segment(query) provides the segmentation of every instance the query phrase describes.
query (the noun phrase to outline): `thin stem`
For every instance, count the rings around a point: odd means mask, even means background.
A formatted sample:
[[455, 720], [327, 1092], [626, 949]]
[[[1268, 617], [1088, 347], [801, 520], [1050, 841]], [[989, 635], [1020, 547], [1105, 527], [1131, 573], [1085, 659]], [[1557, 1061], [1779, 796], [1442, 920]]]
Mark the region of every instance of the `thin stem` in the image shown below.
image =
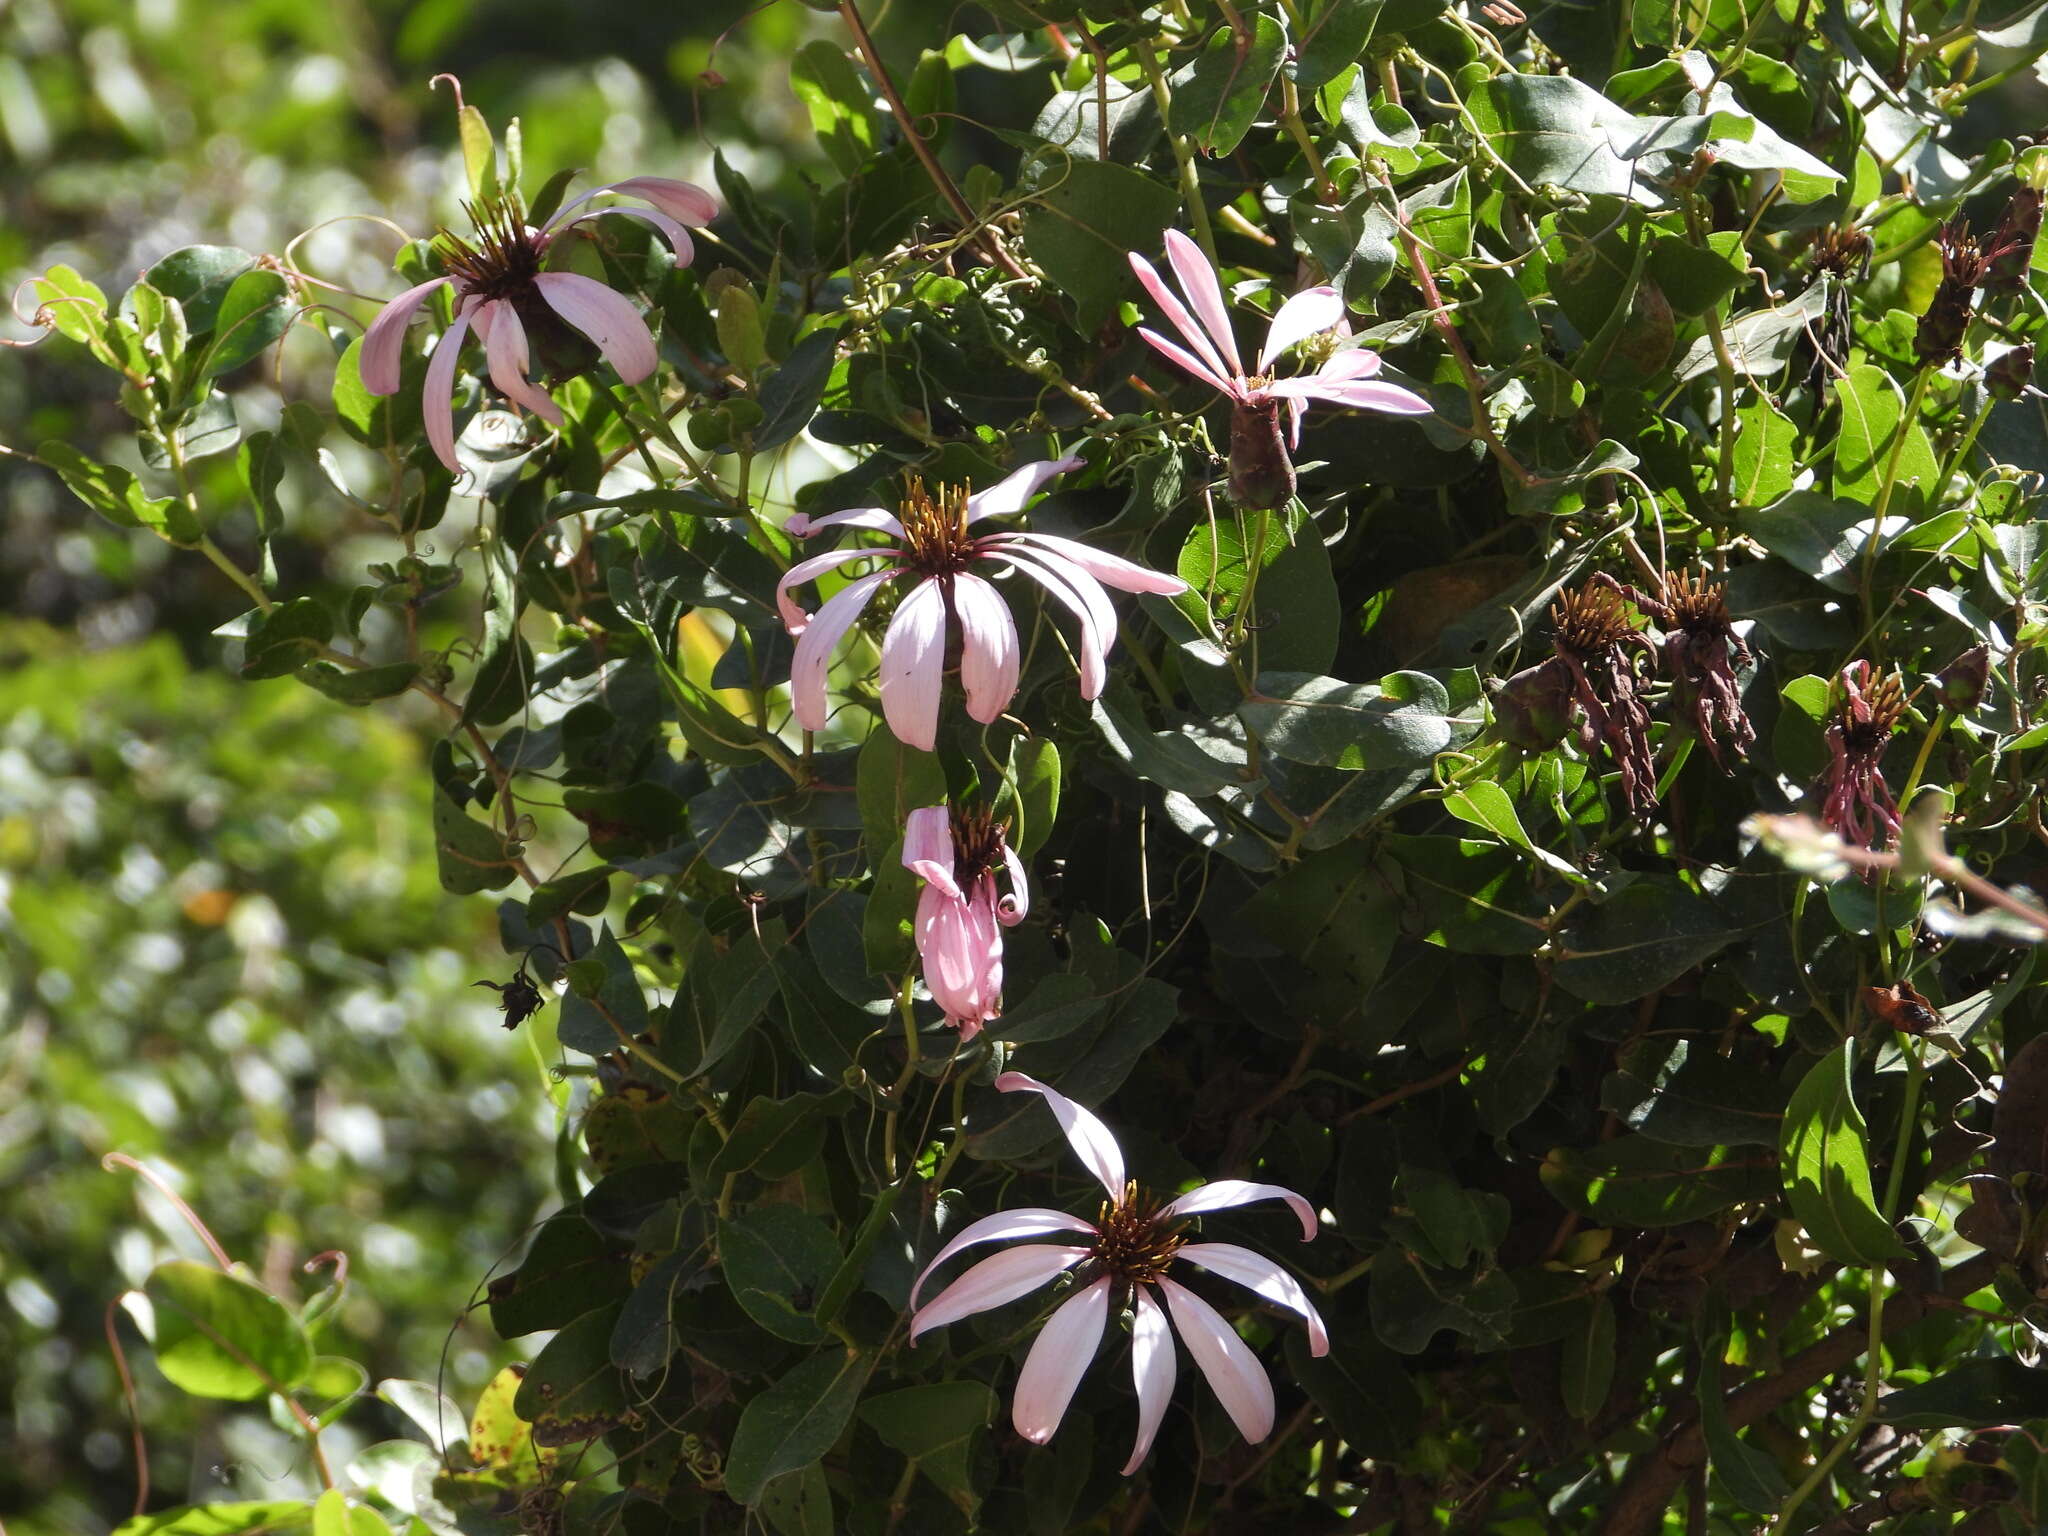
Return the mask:
[[1910, 807], [1934, 747], [1954, 717], [1953, 712], [1944, 707], [1938, 713], [1919, 749], [1898, 802], [1900, 807]]
[[220, 1269], [225, 1272], [232, 1270], [232, 1262], [221, 1245], [191, 1206], [180, 1197], [160, 1175], [133, 1157], [121, 1152], [110, 1152], [101, 1158], [101, 1167], [110, 1172], [118, 1167], [128, 1169], [148, 1183], [172, 1205], [203, 1242]]
[[202, 554], [236, 585], [254, 604], [259, 610], [268, 613], [274, 606], [273, 600], [263, 590], [259, 583], [226, 555], [209, 535], [202, 534], [197, 547]]
[[[1169, 129], [1167, 139], [1177, 165], [1196, 240], [1213, 266], [1220, 267], [1211, 221], [1201, 193], [1198, 168], [1186, 137]], [[1146, 77], [1162, 118], [1170, 124], [1172, 92], [1159, 62], [1149, 47], [1140, 44], [1131, 49]]]
[[1864, 550], [1861, 571], [1861, 599], [1866, 624], [1870, 623], [1873, 615], [1875, 570], [1886, 512], [1895, 489], [1905, 446], [1916, 426], [1920, 408], [1936, 369], [1924, 365], [1918, 373], [1893, 437], [1879, 490], [1872, 509], [1870, 534]]
[[1298, 92], [1294, 82], [1283, 73], [1281, 77], [1282, 121], [1301, 149], [1317, 187], [1319, 199], [1328, 206], [1336, 206], [1340, 200], [1338, 190], [1328, 174], [1322, 157], [1318, 151], [1301, 113]]

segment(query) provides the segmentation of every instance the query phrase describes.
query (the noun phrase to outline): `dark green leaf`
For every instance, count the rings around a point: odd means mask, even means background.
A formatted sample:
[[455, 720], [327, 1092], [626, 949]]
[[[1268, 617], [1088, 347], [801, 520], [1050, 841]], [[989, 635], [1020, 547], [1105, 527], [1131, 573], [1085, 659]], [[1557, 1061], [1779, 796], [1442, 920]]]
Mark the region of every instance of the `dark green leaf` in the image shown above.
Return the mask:
[[1894, 1229], [1877, 1208], [1871, 1182], [1865, 1121], [1855, 1102], [1850, 1079], [1855, 1043], [1847, 1041], [1815, 1062], [1795, 1090], [1786, 1109], [1780, 1144], [1785, 1189], [1793, 1211], [1818, 1249], [1843, 1263], [1874, 1264], [1906, 1252]]
[[742, 1412], [726, 1463], [726, 1487], [734, 1499], [748, 1505], [757, 1504], [768, 1481], [816, 1462], [834, 1443], [847, 1425], [875, 1362], [868, 1352], [831, 1348], [806, 1360], [748, 1403]]

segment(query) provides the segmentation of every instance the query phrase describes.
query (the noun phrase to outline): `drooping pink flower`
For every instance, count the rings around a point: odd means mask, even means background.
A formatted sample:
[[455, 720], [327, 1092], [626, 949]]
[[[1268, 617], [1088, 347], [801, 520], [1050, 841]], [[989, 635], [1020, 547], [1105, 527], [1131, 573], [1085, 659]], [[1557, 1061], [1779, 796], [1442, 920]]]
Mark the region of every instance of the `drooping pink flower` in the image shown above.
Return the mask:
[[[949, 631], [957, 623], [961, 641], [959, 669], [969, 716], [986, 725], [1001, 716], [1016, 692], [1022, 655], [1015, 624], [1005, 599], [977, 569], [1011, 569], [1036, 583], [1072, 614], [1078, 623], [1081, 694], [1095, 699], [1106, 685], [1106, 653], [1116, 638], [1116, 618], [1105, 588], [1172, 595], [1186, 590], [1186, 582], [1060, 536], [1012, 531], [974, 532], [977, 521], [1018, 513], [1050, 478], [1080, 466], [1079, 458], [1028, 463], [982, 493], [942, 484], [931, 491], [912, 478], [897, 512], [872, 506], [818, 516], [794, 515], [784, 525], [797, 538], [840, 527], [876, 531], [900, 541], [896, 546], [837, 549], [799, 562], [782, 576], [776, 595], [788, 633], [796, 637], [791, 684], [795, 717], [804, 730], [821, 730], [827, 719], [826, 671], [835, 648], [882, 585], [907, 574], [915, 582], [896, 607], [882, 644], [879, 687], [884, 716], [897, 739], [923, 750], [934, 750]], [[854, 580], [809, 614], [789, 596], [791, 588], [853, 561], [883, 559], [884, 568]]]
[[[1003, 928], [1020, 923], [1029, 911], [1029, 887], [1022, 861], [1007, 845], [1005, 831], [986, 810], [940, 806], [913, 810], [907, 815], [901, 862], [926, 882], [915, 914], [915, 937], [927, 988], [964, 1039], [970, 1039], [1003, 1008]], [[998, 865], [1008, 872], [1010, 895], [998, 895], [996, 873]]]
[[[1289, 449], [1299, 445], [1301, 419], [1307, 400], [1401, 415], [1427, 415], [1433, 407], [1414, 391], [1372, 377], [1381, 368], [1378, 354], [1358, 347], [1335, 351], [1310, 374], [1277, 379], [1272, 370], [1283, 353], [1300, 342], [1333, 329], [1345, 319], [1345, 304], [1335, 287], [1317, 286], [1291, 296], [1273, 315], [1253, 374], [1243, 367], [1216, 269], [1193, 240], [1171, 229], [1165, 233], [1166, 255], [1181, 288], [1178, 295], [1150, 262], [1134, 251], [1128, 255], [1134, 274], [1186, 343], [1185, 347], [1144, 326], [1137, 333], [1169, 361], [1215, 389], [1233, 404], [1230, 463], [1232, 498], [1252, 508], [1279, 506], [1294, 495], [1295, 479]], [[1284, 441], [1278, 423], [1283, 402], [1289, 412], [1289, 428]]]
[[[1300, 1221], [1304, 1242], [1318, 1233], [1316, 1213], [1305, 1197], [1279, 1186], [1228, 1179], [1207, 1184], [1160, 1204], [1127, 1179], [1121, 1148], [1103, 1122], [1083, 1106], [1020, 1072], [1006, 1072], [995, 1080], [998, 1090], [1036, 1092], [1044, 1098], [1072, 1147], [1107, 1193], [1095, 1222], [1047, 1208], [1020, 1208], [979, 1219], [956, 1233], [919, 1275], [911, 1293], [913, 1342], [930, 1329], [1009, 1303], [1074, 1270], [1081, 1286], [1052, 1313], [1027, 1355], [1012, 1398], [1013, 1425], [1023, 1437], [1041, 1445], [1053, 1435], [1097, 1349], [1113, 1297], [1127, 1296], [1132, 1310], [1132, 1367], [1139, 1405], [1137, 1440], [1123, 1473], [1132, 1474], [1151, 1449], [1177, 1376], [1170, 1321], [1247, 1442], [1263, 1441], [1274, 1425], [1275, 1401], [1267, 1373], [1234, 1329], [1211, 1305], [1167, 1275], [1176, 1259], [1245, 1286], [1265, 1300], [1301, 1314], [1308, 1326], [1311, 1354], [1326, 1355], [1330, 1344], [1323, 1320], [1298, 1281], [1277, 1263], [1238, 1245], [1187, 1241], [1186, 1218], [1266, 1200], [1285, 1200]], [[972, 1244], [1067, 1233], [1065, 1243], [1020, 1245], [976, 1263], [921, 1308], [917, 1301], [932, 1271]]]
[[[422, 396], [429, 444], [451, 473], [461, 473], [455, 456], [451, 391], [461, 343], [472, 328], [484, 344], [490, 381], [512, 402], [559, 426], [563, 415], [548, 394], [530, 381], [531, 339], [539, 340], [544, 356], [565, 328], [588, 338], [627, 384], [637, 383], [653, 372], [658, 356], [650, 330], [630, 301], [607, 285], [580, 274], [542, 270], [551, 244], [572, 227], [610, 212], [650, 223], [669, 243], [680, 266], [693, 260], [695, 246], [685, 226], [710, 224], [720, 212], [713, 196], [690, 183], [658, 177], [637, 177], [593, 189], [563, 206], [542, 228], [529, 227], [518, 199], [507, 195], [466, 207], [477, 229], [474, 242], [443, 231], [436, 243], [448, 274], [410, 288], [386, 304], [367, 330], [360, 355], [360, 377], [370, 394], [384, 396], [398, 391], [405, 332], [415, 312], [444, 284], [456, 292], [454, 319], [431, 354]], [[639, 199], [651, 206], [588, 208], [590, 200], [606, 193]]]

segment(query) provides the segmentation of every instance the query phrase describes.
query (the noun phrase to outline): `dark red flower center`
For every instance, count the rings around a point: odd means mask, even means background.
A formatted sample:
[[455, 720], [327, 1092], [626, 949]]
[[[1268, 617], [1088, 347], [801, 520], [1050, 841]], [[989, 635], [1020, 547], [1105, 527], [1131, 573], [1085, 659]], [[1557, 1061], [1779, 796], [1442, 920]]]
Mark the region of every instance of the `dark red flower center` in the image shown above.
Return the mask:
[[1161, 1203], [1132, 1182], [1127, 1183], [1121, 1198], [1114, 1203], [1104, 1201], [1097, 1219], [1098, 1236], [1090, 1260], [1102, 1273], [1133, 1284], [1160, 1279], [1185, 1241], [1183, 1224], [1161, 1218]]
[[955, 879], [963, 890], [982, 875], [1004, 863], [1005, 829], [985, 806], [954, 807], [951, 816]]
[[467, 240], [444, 229], [433, 242], [447, 270], [463, 294], [486, 300], [516, 300], [531, 294], [545, 251], [526, 224], [523, 206], [512, 196], [501, 194], [489, 199], [463, 205], [475, 228], [474, 238]]

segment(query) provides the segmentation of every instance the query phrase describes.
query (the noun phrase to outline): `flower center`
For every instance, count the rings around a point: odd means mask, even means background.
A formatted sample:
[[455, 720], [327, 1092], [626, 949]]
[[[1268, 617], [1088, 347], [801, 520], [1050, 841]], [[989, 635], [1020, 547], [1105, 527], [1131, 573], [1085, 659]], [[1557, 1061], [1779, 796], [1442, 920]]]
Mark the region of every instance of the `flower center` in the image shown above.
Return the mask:
[[1901, 677], [1893, 671], [1859, 687], [1855, 681], [1848, 682], [1849, 697], [1845, 704], [1841, 719], [1844, 739], [1852, 751], [1867, 753], [1881, 752], [1905, 712], [1907, 700]]
[[1583, 656], [1589, 656], [1620, 644], [1635, 633], [1619, 593], [1607, 587], [1589, 586], [1576, 591], [1564, 593], [1552, 609], [1556, 646]]
[[951, 823], [954, 851], [954, 877], [963, 889], [1002, 862], [1005, 845], [1005, 830], [986, 807], [956, 807], [952, 812]]
[[927, 577], [949, 575], [965, 569], [975, 557], [967, 521], [968, 488], [942, 483], [928, 490], [921, 477], [908, 477], [898, 515], [904, 530], [904, 563], [912, 570]]
[[1090, 1258], [1105, 1273], [1130, 1283], [1150, 1282], [1162, 1277], [1185, 1240], [1181, 1224], [1161, 1220], [1160, 1203], [1132, 1182], [1127, 1183], [1122, 1196], [1114, 1205], [1104, 1201], [1097, 1221], [1098, 1237]]
[[486, 300], [518, 299], [531, 291], [544, 251], [526, 225], [523, 208], [513, 196], [502, 194], [481, 202], [462, 205], [476, 228], [473, 242], [442, 229], [434, 243], [448, 271], [463, 294]]
[[1688, 571], [1683, 573], [1667, 574], [1665, 596], [1673, 614], [1674, 626], [1698, 637], [1718, 637], [1727, 635], [1731, 629], [1731, 620], [1721, 584], [1712, 581], [1702, 572]]

